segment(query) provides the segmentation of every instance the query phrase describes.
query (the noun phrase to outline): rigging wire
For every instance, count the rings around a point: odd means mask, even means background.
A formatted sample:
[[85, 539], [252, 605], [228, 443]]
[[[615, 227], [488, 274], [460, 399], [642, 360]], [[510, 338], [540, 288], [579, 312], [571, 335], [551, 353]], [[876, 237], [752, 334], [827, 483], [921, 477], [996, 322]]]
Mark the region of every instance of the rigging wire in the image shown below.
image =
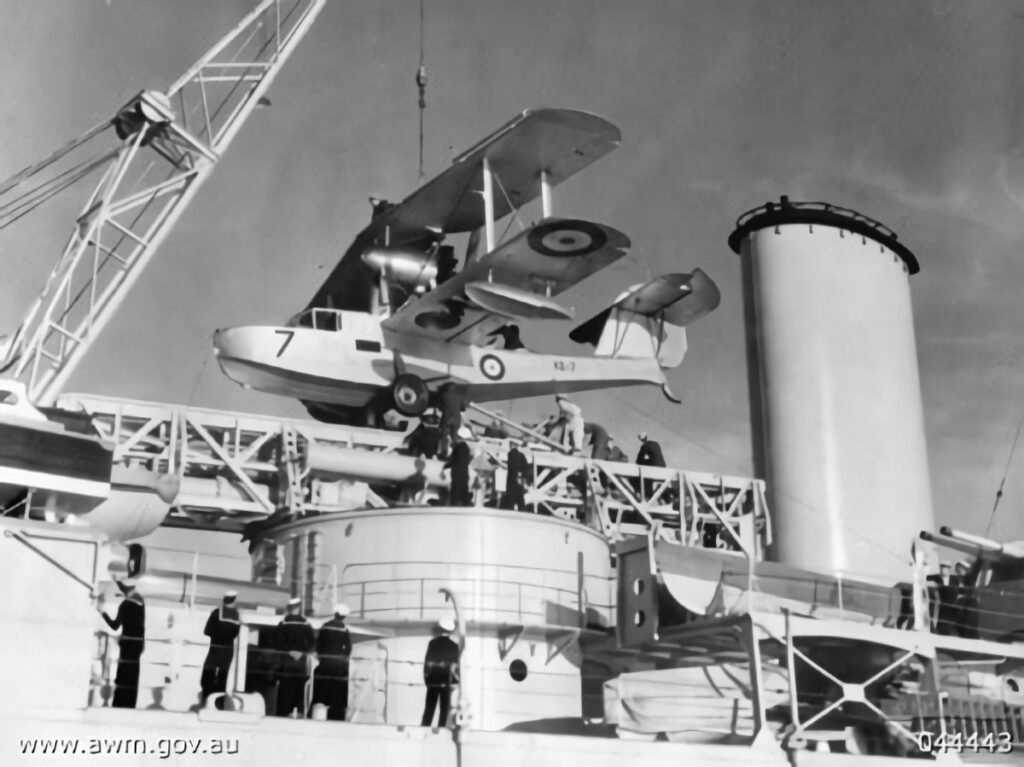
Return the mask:
[[996, 494], [992, 510], [987, 524], [985, 530], [985, 536], [988, 536], [992, 524], [1000, 501], [1003, 495], [1003, 490], [1008, 474], [1012, 460], [1019, 438], [1024, 420], [1024, 414], [1018, 422], [1014, 438], [1000, 484]]
[[419, 181], [424, 181], [424, 161], [423, 156], [424, 134], [424, 126], [425, 94], [427, 79], [425, 61], [425, 44], [424, 40], [425, 18], [424, 0], [420, 0], [420, 57], [415, 79], [418, 88], [419, 98], [418, 102], [419, 112], [419, 162], [418, 177]]

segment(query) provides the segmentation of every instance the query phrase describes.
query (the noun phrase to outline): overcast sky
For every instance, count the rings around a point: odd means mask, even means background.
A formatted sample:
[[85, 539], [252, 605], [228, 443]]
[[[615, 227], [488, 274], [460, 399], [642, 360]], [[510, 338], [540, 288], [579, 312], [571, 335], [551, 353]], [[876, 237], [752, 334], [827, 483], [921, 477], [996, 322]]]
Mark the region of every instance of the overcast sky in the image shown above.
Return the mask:
[[[631, 453], [641, 427], [663, 443], [673, 465], [734, 475], [751, 472], [739, 259], [725, 245], [738, 214], [782, 195], [852, 207], [889, 225], [917, 255], [923, 270], [911, 279], [937, 521], [983, 532], [1024, 408], [1024, 304], [1021, 300], [1024, 175], [1021, 50], [1024, 3], [872, 0], [692, 1], [426, 0], [427, 101], [425, 149], [428, 175], [524, 108], [544, 106], [572, 107], [599, 113], [622, 128], [621, 147], [556, 190], [555, 213], [597, 219], [626, 232], [634, 244], [630, 258], [569, 297], [581, 317], [601, 307], [626, 285], [652, 274], [701, 267], [720, 285], [720, 309], [691, 328], [688, 358], [669, 378], [683, 405], [669, 405], [656, 388], [579, 396], [586, 414], [609, 425]], [[284, 415], [305, 415], [297, 404], [241, 389], [221, 375], [211, 352], [215, 327], [281, 322], [304, 305], [369, 214], [368, 195], [401, 200], [417, 183], [417, 96], [413, 78], [419, 57], [419, 12], [412, 0], [333, 1], [269, 92], [273, 107], [256, 112], [69, 384], [66, 390]], [[7, 35], [0, 53], [0, 176], [5, 178], [106, 117], [142, 87], [164, 89], [253, 4], [236, 0], [0, 0]], [[0, 232], [0, 325], [14, 329], [70, 233], [70, 218], [44, 212], [23, 229]], [[992, 535], [1024, 539], [1024, 449], [1013, 460]], [[517, 420], [546, 415], [551, 403], [530, 401], [510, 407]]]

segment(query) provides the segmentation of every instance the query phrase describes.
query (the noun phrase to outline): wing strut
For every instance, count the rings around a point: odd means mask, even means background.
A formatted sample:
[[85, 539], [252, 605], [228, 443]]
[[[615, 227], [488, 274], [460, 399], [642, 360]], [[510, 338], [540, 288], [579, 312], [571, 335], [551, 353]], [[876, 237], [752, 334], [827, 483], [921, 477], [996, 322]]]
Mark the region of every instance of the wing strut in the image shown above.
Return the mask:
[[485, 211], [484, 216], [486, 253], [492, 252], [495, 247], [495, 215], [493, 189], [493, 180], [488, 157], [484, 156], [482, 162], [483, 198]]
[[540, 174], [541, 185], [542, 219], [551, 218], [552, 213], [551, 185], [547, 170], [543, 169]]

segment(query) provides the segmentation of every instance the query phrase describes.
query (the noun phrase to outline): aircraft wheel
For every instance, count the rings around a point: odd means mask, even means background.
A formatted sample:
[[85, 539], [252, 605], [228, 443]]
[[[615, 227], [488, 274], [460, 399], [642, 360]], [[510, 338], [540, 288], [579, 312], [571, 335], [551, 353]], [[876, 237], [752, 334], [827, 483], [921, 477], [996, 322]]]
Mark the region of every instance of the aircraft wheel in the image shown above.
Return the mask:
[[429, 392], [424, 382], [416, 375], [405, 373], [396, 377], [392, 390], [396, 410], [403, 415], [410, 416], [419, 416], [426, 410], [429, 404]]

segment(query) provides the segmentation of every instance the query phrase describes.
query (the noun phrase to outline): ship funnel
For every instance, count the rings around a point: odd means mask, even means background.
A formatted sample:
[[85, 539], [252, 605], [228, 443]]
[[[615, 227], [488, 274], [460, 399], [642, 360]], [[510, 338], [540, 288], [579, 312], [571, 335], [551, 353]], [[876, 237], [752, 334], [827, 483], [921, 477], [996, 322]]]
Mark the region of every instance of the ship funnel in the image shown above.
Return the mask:
[[935, 529], [908, 276], [920, 270], [916, 258], [887, 227], [854, 211], [820, 203], [792, 203], [786, 197], [741, 215], [728, 244], [742, 259], [755, 472], [767, 481], [769, 507], [775, 520], [775, 560], [802, 569], [890, 582], [910, 579], [911, 548], [920, 531]]

